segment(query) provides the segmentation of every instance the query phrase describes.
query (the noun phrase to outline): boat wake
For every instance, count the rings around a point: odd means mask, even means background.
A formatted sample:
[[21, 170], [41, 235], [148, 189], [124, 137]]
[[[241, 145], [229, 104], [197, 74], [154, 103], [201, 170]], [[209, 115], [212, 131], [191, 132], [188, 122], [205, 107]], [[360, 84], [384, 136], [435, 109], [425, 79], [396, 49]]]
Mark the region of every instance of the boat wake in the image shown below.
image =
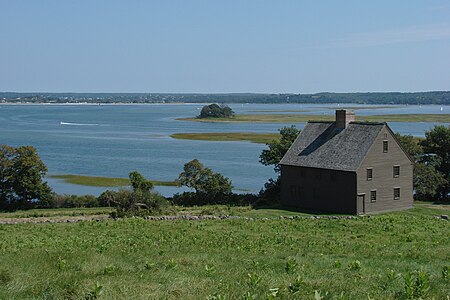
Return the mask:
[[80, 123], [74, 123], [64, 122], [60, 122], [60, 125], [78, 126], [97, 126], [100, 124], [96, 124]]

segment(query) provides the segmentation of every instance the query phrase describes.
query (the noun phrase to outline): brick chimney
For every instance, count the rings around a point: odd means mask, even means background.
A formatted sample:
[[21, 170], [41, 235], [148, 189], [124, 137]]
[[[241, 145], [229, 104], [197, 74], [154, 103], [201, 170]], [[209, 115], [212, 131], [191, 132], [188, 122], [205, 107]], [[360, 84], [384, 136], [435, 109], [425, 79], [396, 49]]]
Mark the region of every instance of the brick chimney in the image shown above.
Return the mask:
[[335, 121], [336, 127], [336, 128], [340, 128], [342, 129], [346, 128], [349, 123], [355, 121], [355, 114], [353, 111], [341, 110], [336, 110], [335, 114], [336, 118], [336, 123]]

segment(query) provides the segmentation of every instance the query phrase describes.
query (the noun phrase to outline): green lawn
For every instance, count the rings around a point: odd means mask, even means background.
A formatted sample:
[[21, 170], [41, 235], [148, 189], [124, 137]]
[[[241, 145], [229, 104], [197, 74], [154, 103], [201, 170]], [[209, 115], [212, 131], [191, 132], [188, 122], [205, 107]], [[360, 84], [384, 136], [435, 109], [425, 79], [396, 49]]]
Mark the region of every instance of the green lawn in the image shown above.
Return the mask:
[[275, 139], [279, 139], [280, 134], [276, 133], [237, 133], [233, 132], [221, 133], [211, 132], [209, 133], [176, 133], [171, 135], [172, 138], [181, 139], [199, 140], [212, 141], [249, 141], [255, 143], [267, 143]]
[[[236, 115], [232, 118], [207, 118], [203, 119], [197, 118], [180, 118], [176, 120], [180, 120], [202, 122], [252, 122], [275, 123], [294, 123], [312, 121], [334, 121], [335, 117], [334, 115], [323, 115], [301, 114], [250, 114], [246, 115]], [[356, 121], [385, 122], [435, 122], [450, 123], [450, 114], [393, 114], [391, 115], [358, 116], [356, 116]]]
[[[62, 179], [64, 182], [73, 184], [89, 186], [110, 187], [114, 187], [127, 186], [131, 184], [128, 178], [115, 178], [105, 177], [89, 176], [77, 175], [65, 174], [63, 175], [50, 175], [49, 178]], [[150, 180], [154, 185], [159, 186], [175, 186], [178, 184], [174, 181], [162, 181]]]
[[[429, 292], [419, 284], [416, 292], [425, 292], [425, 298], [444, 299], [450, 294], [449, 278], [444, 268], [450, 268], [450, 222], [433, 216], [450, 212], [448, 206], [434, 206], [419, 204], [414, 209], [402, 212], [347, 219], [280, 219], [279, 216], [294, 213], [279, 209], [253, 210], [248, 207], [235, 208], [219, 207], [188, 208], [184, 213], [202, 210], [230, 210], [242, 215], [258, 217], [253, 220], [240, 219], [201, 221], [148, 221], [141, 219], [110, 220], [95, 222], [0, 225], [0, 299], [116, 299], [314, 299], [315, 291], [332, 299], [405, 299], [405, 273], [423, 270], [430, 284]], [[276, 293], [278, 298], [269, 298]], [[340, 294], [349, 298], [339, 298]]]

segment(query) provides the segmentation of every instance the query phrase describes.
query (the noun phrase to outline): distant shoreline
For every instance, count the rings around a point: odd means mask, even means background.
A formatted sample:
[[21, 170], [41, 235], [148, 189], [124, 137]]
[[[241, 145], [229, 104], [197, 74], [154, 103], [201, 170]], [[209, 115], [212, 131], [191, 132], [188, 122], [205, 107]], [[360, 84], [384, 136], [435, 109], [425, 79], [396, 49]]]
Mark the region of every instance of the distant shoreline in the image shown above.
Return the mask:
[[[127, 102], [116, 102], [112, 103], [94, 102], [66, 102], [62, 103], [44, 102], [32, 103], [34, 102], [0, 102], [0, 106], [4, 105], [7, 106], [16, 105], [45, 106], [107, 106], [130, 105], [198, 105], [203, 106], [209, 103], [201, 102], [169, 102], [165, 103], [155, 102], [131, 103]], [[346, 102], [324, 103], [285, 103], [287, 102], [279, 103], [268, 103], [270, 102], [260, 103], [255, 102], [249, 103], [232, 102], [230, 103], [224, 102], [224, 104], [231, 105], [235, 104], [238, 105], [240, 104], [245, 105], [344, 105], [348, 105], [366, 107], [376, 106], [377, 108], [380, 107], [380, 104], [374, 103], [362, 103]], [[403, 104], [383, 104], [383, 108], [386, 108], [400, 106], [450, 106], [450, 102], [449, 104]], [[354, 107], [346, 109], [355, 109]], [[345, 107], [341, 108], [345, 110]]]
[[28, 104], [35, 103], [44, 103], [57, 104], [74, 103], [78, 104], [95, 105], [99, 103], [104, 104], [114, 104], [118, 103], [127, 104], [160, 104], [179, 103], [206, 104], [213, 103], [242, 104], [246, 103], [269, 104], [324, 104], [343, 103], [366, 104], [393, 105], [399, 104], [404, 105], [425, 105], [429, 104], [446, 105], [450, 105], [450, 91], [431, 91], [427, 92], [358, 92], [342, 93], [326, 92], [310, 94], [278, 93], [162, 93], [62, 93], [40, 92], [0, 92], [0, 101], [11, 103], [15, 103], [19, 102]]

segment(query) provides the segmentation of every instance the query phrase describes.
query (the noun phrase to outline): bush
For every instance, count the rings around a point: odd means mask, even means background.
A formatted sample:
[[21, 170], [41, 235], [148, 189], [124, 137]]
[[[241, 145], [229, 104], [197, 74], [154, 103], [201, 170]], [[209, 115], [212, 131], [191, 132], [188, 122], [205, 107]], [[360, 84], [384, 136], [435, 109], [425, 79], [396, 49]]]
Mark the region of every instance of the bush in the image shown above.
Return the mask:
[[107, 190], [110, 203], [118, 209], [111, 214], [112, 217], [144, 216], [164, 213], [170, 211], [170, 206], [168, 201], [161, 195], [152, 191], [122, 189], [116, 192]]
[[220, 194], [213, 196], [209, 194], [205, 193], [197, 192], [184, 192], [181, 194], [175, 194], [171, 200], [172, 204], [182, 206], [191, 206], [214, 205], [220, 204], [225, 205], [238, 206], [253, 205], [258, 199], [257, 195], [251, 194], [236, 194], [232, 193], [224, 195]]
[[168, 201], [161, 195], [153, 191], [153, 184], [136, 171], [134, 171], [129, 173], [132, 189], [121, 189], [118, 191], [107, 190], [98, 197], [99, 204], [117, 207], [117, 210], [110, 214], [112, 217], [143, 216], [153, 214], [160, 214], [169, 210], [170, 206]]
[[53, 193], [50, 197], [38, 203], [38, 207], [45, 208], [67, 208], [90, 207], [96, 207], [101, 206], [96, 196], [90, 195], [84, 195], [80, 196], [76, 195], [70, 195], [64, 194], [64, 195]]

